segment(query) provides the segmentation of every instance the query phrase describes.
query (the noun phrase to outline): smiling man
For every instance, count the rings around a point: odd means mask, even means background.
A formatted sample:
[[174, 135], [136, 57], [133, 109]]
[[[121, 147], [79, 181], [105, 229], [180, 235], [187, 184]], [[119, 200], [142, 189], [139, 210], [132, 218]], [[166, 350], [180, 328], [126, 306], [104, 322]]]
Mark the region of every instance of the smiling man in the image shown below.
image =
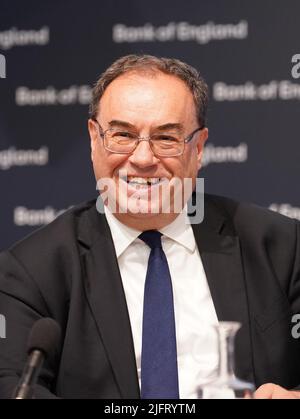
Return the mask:
[[[142, 61], [130, 70], [129, 58], [116, 62], [107, 73], [121, 70], [117, 67], [128, 65], [127, 71], [117, 77], [106, 87], [103, 83], [103, 79], [107, 82], [105, 74], [96, 86], [94, 99], [91, 108], [91, 118], [89, 122], [89, 130], [91, 138], [92, 158], [96, 179], [113, 179], [117, 190], [113, 190], [116, 203], [115, 217], [124, 224], [141, 231], [161, 228], [171, 223], [178, 214], [174, 209], [174, 196], [175, 178], [178, 185], [184, 185], [185, 180], [190, 179], [194, 190], [197, 174], [200, 168], [204, 144], [208, 136], [208, 130], [204, 126], [207, 95], [207, 88], [200, 78], [195, 95], [199, 103], [195, 107], [195, 98], [183, 77], [188, 78], [190, 69], [186, 68], [186, 75], [182, 73], [181, 78], [175, 75], [159, 71], [152, 65]], [[162, 189], [170, 199], [170, 211], [164, 211]], [[124, 210], [124, 202], [130, 204]], [[127, 185], [122, 187], [125, 178]]]
[[41, 229], [0, 255], [0, 309], [6, 320], [7, 338], [0, 340], [0, 397], [10, 397], [18, 382], [25, 360], [27, 336], [34, 322], [43, 317], [53, 317], [62, 327], [63, 342], [60, 352], [47, 360], [35, 389], [35, 397], [88, 398], [126, 398], [163, 399], [196, 398], [200, 386], [216, 374], [218, 365], [214, 342], [209, 332], [219, 321], [236, 321], [242, 324], [236, 347], [236, 374], [243, 379], [255, 383], [257, 398], [298, 398], [298, 392], [294, 390], [300, 383], [300, 343], [292, 335], [292, 315], [300, 312], [300, 274], [299, 223], [263, 209], [239, 203], [226, 198], [206, 195], [204, 222], [190, 225], [187, 204], [196, 187], [204, 146], [208, 136], [206, 125], [207, 86], [194, 68], [178, 60], [142, 55], [129, 55], [116, 61], [101, 76], [94, 88], [88, 125], [91, 141], [91, 156], [97, 184], [104, 205], [99, 206], [93, 201], [72, 208], [45, 228]]

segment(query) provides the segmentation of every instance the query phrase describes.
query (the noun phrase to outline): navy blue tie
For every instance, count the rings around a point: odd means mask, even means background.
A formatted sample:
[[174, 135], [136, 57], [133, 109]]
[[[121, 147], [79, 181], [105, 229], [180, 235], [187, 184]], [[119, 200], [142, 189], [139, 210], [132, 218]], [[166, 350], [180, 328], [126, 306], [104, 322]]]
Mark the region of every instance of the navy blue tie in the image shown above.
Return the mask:
[[161, 242], [161, 233], [154, 230], [150, 230], [142, 233], [139, 238], [145, 242], [151, 249], [149, 258], [144, 291], [143, 326], [142, 343], [141, 374], [141, 399], [179, 399], [179, 394], [176, 337], [172, 285], [168, 263]]

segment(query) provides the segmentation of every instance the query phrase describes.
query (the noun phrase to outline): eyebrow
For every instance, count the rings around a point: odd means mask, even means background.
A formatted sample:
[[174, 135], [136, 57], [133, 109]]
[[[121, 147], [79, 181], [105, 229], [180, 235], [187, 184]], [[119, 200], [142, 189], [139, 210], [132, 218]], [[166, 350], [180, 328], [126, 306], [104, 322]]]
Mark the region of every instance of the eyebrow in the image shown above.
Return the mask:
[[[154, 128], [154, 130], [162, 131], [169, 130], [183, 131], [183, 125], [180, 123], [167, 123], [162, 125], [161, 125]], [[128, 122], [120, 120], [112, 120], [108, 123], [110, 127], [121, 127], [131, 129], [136, 129], [136, 127], [132, 124]]]
[[180, 123], [167, 123], [165, 124], [164, 124], [155, 128], [155, 129], [160, 131], [169, 130], [174, 130], [182, 132], [183, 130], [183, 125]]
[[119, 120], [112, 120], [107, 124], [111, 127], [112, 127], [118, 126], [126, 128], [131, 128], [131, 129], [135, 128], [134, 125], [133, 125], [128, 122], [123, 121]]

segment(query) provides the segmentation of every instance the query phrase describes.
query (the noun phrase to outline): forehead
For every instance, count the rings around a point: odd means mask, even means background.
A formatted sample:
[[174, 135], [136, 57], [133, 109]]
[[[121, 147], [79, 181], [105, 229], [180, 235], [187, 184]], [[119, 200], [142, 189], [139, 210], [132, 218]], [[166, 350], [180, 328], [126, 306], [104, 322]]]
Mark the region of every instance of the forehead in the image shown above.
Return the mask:
[[193, 119], [196, 119], [196, 111], [193, 96], [188, 86], [180, 79], [172, 75], [168, 75], [160, 72], [156, 72], [152, 74], [128, 73], [117, 78], [106, 89], [101, 99], [99, 108], [101, 119], [108, 121], [112, 119], [124, 120], [136, 125], [149, 124], [157, 125], [172, 122], [179, 122], [183, 124], [193, 123]]

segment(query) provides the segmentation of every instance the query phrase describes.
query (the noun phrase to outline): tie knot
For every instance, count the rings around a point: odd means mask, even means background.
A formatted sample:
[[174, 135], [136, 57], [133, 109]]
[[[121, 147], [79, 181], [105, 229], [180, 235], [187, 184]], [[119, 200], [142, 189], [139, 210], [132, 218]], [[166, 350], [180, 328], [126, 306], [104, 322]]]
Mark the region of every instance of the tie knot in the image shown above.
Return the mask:
[[149, 231], [145, 231], [139, 235], [139, 238], [145, 242], [151, 249], [158, 248], [162, 248], [161, 239], [162, 234], [159, 231], [155, 230], [147, 230]]

